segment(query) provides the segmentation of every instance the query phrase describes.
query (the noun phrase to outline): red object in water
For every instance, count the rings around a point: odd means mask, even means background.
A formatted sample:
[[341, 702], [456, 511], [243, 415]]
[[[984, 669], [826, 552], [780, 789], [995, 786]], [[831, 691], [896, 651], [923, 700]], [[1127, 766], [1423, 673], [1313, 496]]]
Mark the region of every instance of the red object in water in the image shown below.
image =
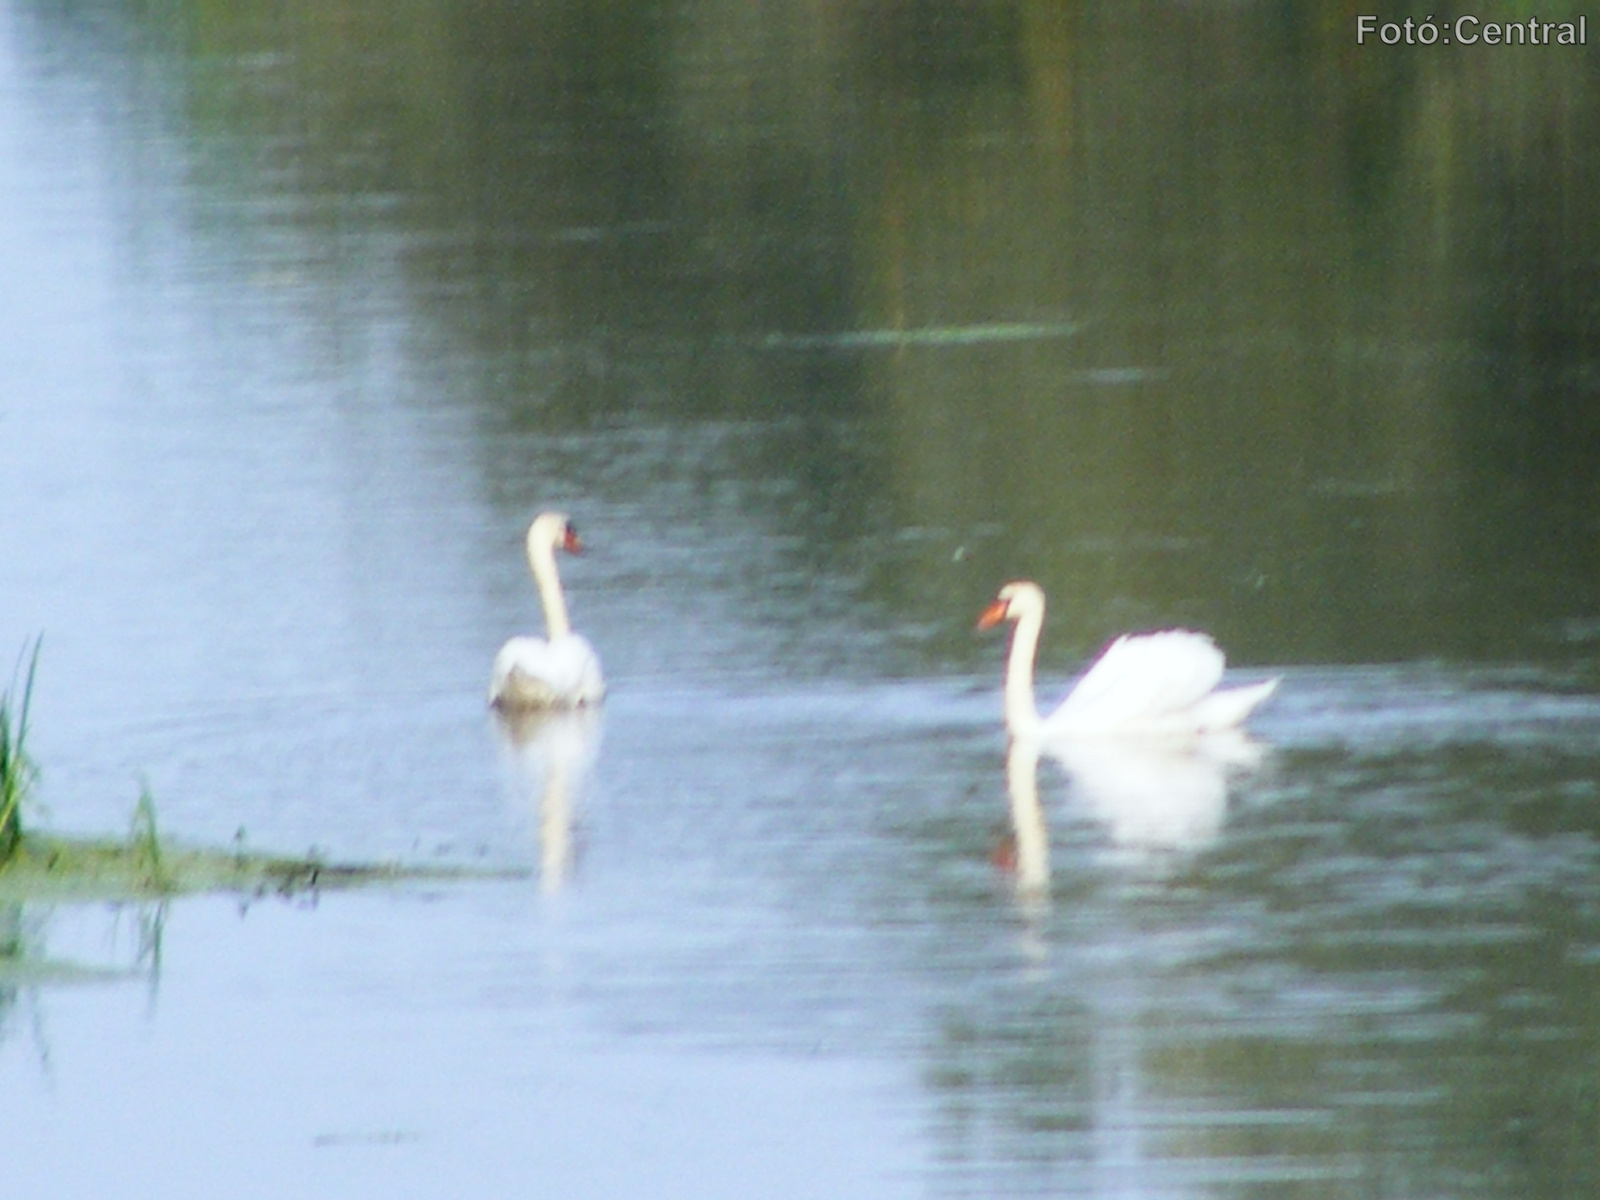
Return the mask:
[[1014, 835], [1008, 833], [1000, 838], [992, 850], [990, 856], [991, 861], [998, 869], [1009, 874], [1015, 873], [1017, 866], [1017, 849]]

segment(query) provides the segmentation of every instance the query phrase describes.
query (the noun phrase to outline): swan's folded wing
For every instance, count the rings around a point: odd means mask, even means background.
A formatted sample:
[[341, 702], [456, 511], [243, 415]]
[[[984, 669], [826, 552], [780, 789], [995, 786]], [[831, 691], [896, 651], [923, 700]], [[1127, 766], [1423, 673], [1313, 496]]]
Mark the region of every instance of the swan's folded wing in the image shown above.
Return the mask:
[[1182, 629], [1118, 638], [1081, 679], [1063, 703], [1048, 719], [1048, 724], [1059, 727], [1128, 727], [1154, 723], [1194, 707], [1213, 690], [1222, 677], [1226, 659], [1209, 637]]
[[513, 690], [521, 681], [513, 681], [514, 674], [528, 674], [527, 670], [522, 668], [522, 664], [539, 662], [548, 648], [543, 639], [531, 637], [512, 637], [502, 647], [496, 655], [492, 668], [489, 695], [490, 703], [498, 703], [513, 698]]
[[595, 703], [603, 698], [605, 689], [598, 659], [589, 643], [581, 635], [569, 634], [547, 642], [537, 637], [516, 637], [509, 640], [497, 655], [492, 672], [490, 698], [492, 703], [504, 703], [514, 707], [556, 708]]
[[565, 692], [578, 704], [598, 703], [604, 698], [606, 689], [598, 656], [589, 642], [580, 634], [572, 633], [551, 642], [552, 653], [558, 664], [559, 678]]

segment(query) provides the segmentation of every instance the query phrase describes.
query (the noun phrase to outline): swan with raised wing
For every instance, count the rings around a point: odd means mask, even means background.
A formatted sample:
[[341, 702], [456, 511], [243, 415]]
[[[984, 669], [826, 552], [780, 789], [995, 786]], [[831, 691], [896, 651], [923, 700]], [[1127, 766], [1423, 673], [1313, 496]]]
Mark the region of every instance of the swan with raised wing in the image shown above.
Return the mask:
[[576, 528], [564, 513], [543, 512], [532, 521], [526, 537], [527, 557], [542, 600], [548, 637], [516, 636], [506, 642], [494, 659], [488, 702], [496, 708], [521, 711], [577, 708], [601, 703], [606, 691], [598, 656], [584, 636], [572, 631], [555, 562], [556, 549], [576, 554], [583, 550]]
[[987, 629], [1007, 619], [1016, 622], [1005, 672], [1004, 706], [1007, 729], [1011, 736], [1046, 740], [1113, 737], [1182, 742], [1240, 727], [1251, 712], [1277, 688], [1277, 678], [1238, 688], [1217, 689], [1226, 663], [1223, 653], [1208, 636], [1180, 629], [1140, 635], [1124, 635], [1112, 643], [1053, 712], [1042, 718], [1036, 707], [1033, 682], [1034, 663], [1045, 612], [1045, 593], [1035, 582], [1019, 581], [1006, 584], [980, 618], [978, 628]]

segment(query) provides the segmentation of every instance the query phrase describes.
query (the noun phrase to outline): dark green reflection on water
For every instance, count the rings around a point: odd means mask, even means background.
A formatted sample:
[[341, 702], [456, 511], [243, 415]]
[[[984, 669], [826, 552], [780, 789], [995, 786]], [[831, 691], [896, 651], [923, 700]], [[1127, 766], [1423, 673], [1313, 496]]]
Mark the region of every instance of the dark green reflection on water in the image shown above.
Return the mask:
[[[1583, 50], [1358, 47], [1344, 10], [1322, 5], [1206, 7], [1031, 3], [757, 6], [723, 4], [350, 4], [260, 12], [216, 4], [137, 11], [124, 19], [154, 29], [195, 144], [208, 219], [293, 232], [290, 269], [346, 297], [331, 322], [361, 325], [360, 287], [381, 260], [403, 278], [411, 367], [444, 402], [478, 406], [486, 439], [602, 428], [612, 419], [799, 418], [809, 430], [778, 459], [752, 458], [747, 469], [790, 481], [799, 496], [758, 514], [817, 546], [808, 562], [868, 538], [865, 593], [959, 658], [964, 616], [1004, 576], [1035, 574], [1057, 597], [1055, 652], [1077, 655], [1117, 628], [1174, 620], [1206, 624], [1246, 661], [1560, 655], [1600, 604], [1595, 329], [1600, 272], [1596, 89]], [[917, 336], [1005, 325], [1076, 330], [1031, 340]], [[919, 551], [877, 545], [900, 530], [926, 535]]]
[[[948, 855], [926, 874], [941, 912], [942, 946], [927, 959], [960, 980], [930, 1024], [924, 1080], [936, 1099], [934, 1120], [954, 1193], [1289, 1195], [1359, 1195], [1562, 1196], [1588, 1194], [1600, 1180], [1600, 1029], [1595, 757], [1577, 728], [1572, 744], [1459, 743], [1371, 752], [1304, 748], [1281, 753], [1231, 813], [1227, 835], [1194, 853], [1104, 856], [1057, 802], [1055, 896], [1047, 910], [1019, 903], [1011, 939], [976, 936], [985, 899], [962, 891], [957, 856]], [[1061, 790], [1047, 769], [1044, 790]]]

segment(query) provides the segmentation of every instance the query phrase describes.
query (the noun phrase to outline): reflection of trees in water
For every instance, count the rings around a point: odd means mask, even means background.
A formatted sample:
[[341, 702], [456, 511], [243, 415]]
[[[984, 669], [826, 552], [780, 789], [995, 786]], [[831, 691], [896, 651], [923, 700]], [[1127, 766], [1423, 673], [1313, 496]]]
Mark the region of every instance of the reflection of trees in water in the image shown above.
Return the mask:
[[1248, 1195], [1263, 1187], [1309, 1185], [1337, 1196], [1384, 1192], [1399, 1178], [1409, 1193], [1518, 1197], [1589, 1194], [1600, 1181], [1600, 1020], [1594, 947], [1600, 944], [1600, 821], [1592, 807], [1593, 751], [1542, 744], [1351, 751], [1285, 751], [1274, 768], [1273, 805], [1236, 813], [1215, 845], [1170, 874], [1153, 877], [1131, 868], [1094, 871], [1089, 863], [1057, 858], [1057, 901], [1036, 928], [1044, 953], [1017, 952], [1013, 968], [974, 975], [933, 1020], [925, 1068], [942, 1160], [998, 1194], [1049, 1184], [1064, 1194]]
[[[1061, 654], [1080, 655], [1120, 628], [1184, 620], [1215, 630], [1241, 661], [1524, 652], [1530, 626], [1584, 615], [1600, 602], [1595, 344], [1600, 230], [1600, 104], [1584, 58], [1559, 52], [1409, 53], [1355, 44], [1344, 15], [1312, 2], [1282, 7], [1060, 5], [1051, 0], [824, 5], [585, 3], [390, 6], [208, 12], [202, 43], [172, 55], [196, 140], [228, 148], [201, 156], [199, 178], [220, 194], [215, 211], [284, 235], [286, 261], [338, 362], [374, 354], [375, 330], [398, 328], [421, 390], [471, 398], [481, 415], [490, 488], [515, 508], [534, 486], [577, 486], [631, 505], [662, 482], [607, 471], [606, 440], [628, 421], [755, 423], [705, 482], [690, 461], [668, 483], [739, 492], [729, 506], [780, 539], [796, 572], [848, 576], [850, 596], [887, 609], [905, 639], [970, 662], [963, 617], [1001, 578], [1030, 573], [1063, 598]], [[774, 346], [768, 333], [963, 328], [994, 322], [1076, 323], [1077, 334], [1017, 342]], [[566, 457], [551, 434], [595, 435]]]

